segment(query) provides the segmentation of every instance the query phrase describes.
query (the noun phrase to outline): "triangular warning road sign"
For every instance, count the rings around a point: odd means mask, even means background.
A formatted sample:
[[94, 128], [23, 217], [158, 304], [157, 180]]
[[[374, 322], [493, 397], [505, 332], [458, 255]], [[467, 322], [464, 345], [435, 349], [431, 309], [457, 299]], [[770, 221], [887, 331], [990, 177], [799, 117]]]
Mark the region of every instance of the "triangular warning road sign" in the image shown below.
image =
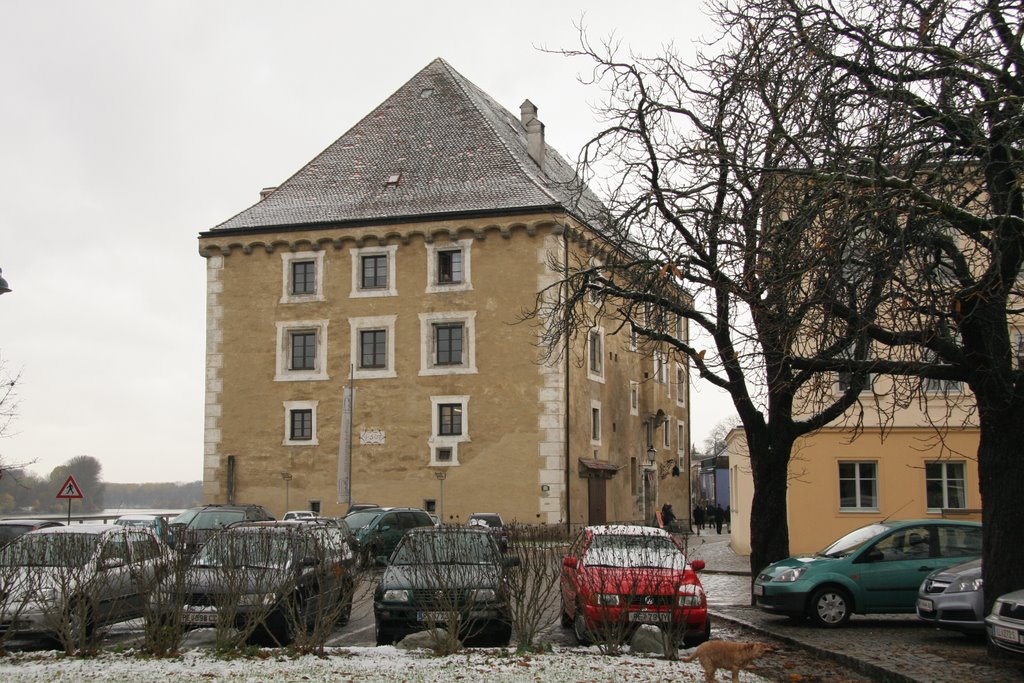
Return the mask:
[[67, 479], [56, 496], [59, 499], [80, 499], [84, 497], [77, 483], [72, 476], [69, 475]]

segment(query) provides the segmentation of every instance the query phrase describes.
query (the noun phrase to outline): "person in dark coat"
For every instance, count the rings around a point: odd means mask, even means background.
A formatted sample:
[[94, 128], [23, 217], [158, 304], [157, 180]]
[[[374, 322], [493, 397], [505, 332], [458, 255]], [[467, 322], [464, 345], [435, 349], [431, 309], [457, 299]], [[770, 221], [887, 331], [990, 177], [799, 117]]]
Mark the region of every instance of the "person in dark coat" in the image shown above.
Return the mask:
[[672, 509], [671, 503], [666, 502], [661, 509], [662, 523], [664, 529], [670, 532], [674, 530], [673, 523], [675, 521], [676, 517]]
[[723, 524], [725, 519], [725, 512], [719, 503], [714, 510], [714, 521], [716, 529], [718, 534], [722, 533]]
[[698, 504], [693, 508], [692, 515], [692, 521], [696, 528], [697, 534], [699, 537], [704, 521], [704, 512], [702, 507]]

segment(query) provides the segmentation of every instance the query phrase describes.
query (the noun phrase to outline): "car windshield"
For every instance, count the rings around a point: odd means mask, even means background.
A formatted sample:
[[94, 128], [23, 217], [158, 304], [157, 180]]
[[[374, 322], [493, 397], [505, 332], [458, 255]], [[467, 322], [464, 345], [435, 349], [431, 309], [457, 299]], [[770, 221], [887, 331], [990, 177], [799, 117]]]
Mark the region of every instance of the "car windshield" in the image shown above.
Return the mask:
[[207, 510], [197, 513], [189, 525], [189, 529], [206, 530], [215, 530], [245, 519], [245, 512], [238, 510], [225, 510], [215, 509], [213, 510]]
[[59, 534], [26, 534], [0, 550], [0, 566], [63, 567], [83, 567], [94, 555], [100, 536], [96, 534], [61, 533]]
[[596, 566], [631, 568], [651, 568], [684, 569], [686, 563], [684, 555], [671, 539], [665, 536], [631, 535], [594, 535], [583, 558], [585, 565]]
[[352, 531], [356, 531], [362, 528], [368, 524], [381, 514], [381, 510], [364, 510], [357, 511], [346, 516], [344, 520]]
[[493, 565], [499, 562], [496, 547], [488, 535], [480, 533], [450, 531], [441, 533], [427, 533], [406, 535], [397, 548], [392, 563], [394, 565], [458, 564], [471, 565]]
[[888, 531], [890, 527], [884, 524], [876, 523], [852, 531], [834, 542], [817, 554], [821, 556], [836, 558], [848, 556], [884, 532]]
[[502, 526], [500, 518], [496, 515], [472, 515], [469, 520], [469, 524], [475, 521], [482, 522], [488, 527], [495, 528]]
[[199, 566], [230, 568], [283, 568], [288, 566], [298, 544], [309, 544], [309, 548], [302, 547], [303, 555], [313, 554], [312, 544], [308, 536], [291, 533], [278, 533], [259, 530], [251, 531], [232, 531], [216, 535], [201, 549], [193, 563]]
[[181, 524], [188, 525], [200, 510], [186, 510], [171, 520], [169, 524]]

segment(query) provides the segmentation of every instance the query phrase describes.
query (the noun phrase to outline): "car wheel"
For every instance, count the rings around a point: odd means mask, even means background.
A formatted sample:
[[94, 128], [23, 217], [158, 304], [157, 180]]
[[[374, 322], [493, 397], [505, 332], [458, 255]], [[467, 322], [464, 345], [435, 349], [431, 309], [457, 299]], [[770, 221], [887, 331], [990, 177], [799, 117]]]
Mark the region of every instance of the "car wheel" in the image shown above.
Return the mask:
[[560, 612], [560, 623], [563, 628], [571, 628], [573, 624], [573, 619], [568, 613], [565, 606], [564, 599], [560, 601], [561, 605]]
[[821, 627], [832, 628], [844, 625], [850, 617], [852, 605], [851, 600], [847, 592], [841, 588], [830, 586], [826, 586], [817, 589], [812, 595], [808, 614], [814, 624]]
[[573, 633], [579, 645], [587, 645], [591, 644], [593, 639], [590, 631], [586, 624], [585, 619], [584, 612], [581, 606], [577, 603], [575, 617], [572, 622]]
[[375, 625], [376, 644], [377, 646], [390, 645], [395, 642], [395, 633], [389, 629], [382, 627], [378, 621]]
[[711, 626], [710, 617], [707, 617], [704, 627], [700, 632], [690, 635], [685, 635], [683, 641], [684, 646], [688, 648], [693, 647], [709, 640], [711, 636]]
[[506, 647], [510, 644], [512, 635], [512, 628], [510, 623], [502, 621], [494, 633], [491, 642], [491, 647]]

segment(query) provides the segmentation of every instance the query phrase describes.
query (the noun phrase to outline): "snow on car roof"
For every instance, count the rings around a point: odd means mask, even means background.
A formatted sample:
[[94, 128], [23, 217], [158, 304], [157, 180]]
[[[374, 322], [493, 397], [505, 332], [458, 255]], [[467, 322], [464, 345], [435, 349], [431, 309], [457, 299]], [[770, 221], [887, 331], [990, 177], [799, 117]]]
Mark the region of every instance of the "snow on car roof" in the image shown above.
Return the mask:
[[671, 536], [668, 532], [661, 528], [638, 525], [632, 525], [619, 524], [615, 525], [600, 525], [587, 527], [588, 531], [595, 535], [628, 535], [651, 536]]

